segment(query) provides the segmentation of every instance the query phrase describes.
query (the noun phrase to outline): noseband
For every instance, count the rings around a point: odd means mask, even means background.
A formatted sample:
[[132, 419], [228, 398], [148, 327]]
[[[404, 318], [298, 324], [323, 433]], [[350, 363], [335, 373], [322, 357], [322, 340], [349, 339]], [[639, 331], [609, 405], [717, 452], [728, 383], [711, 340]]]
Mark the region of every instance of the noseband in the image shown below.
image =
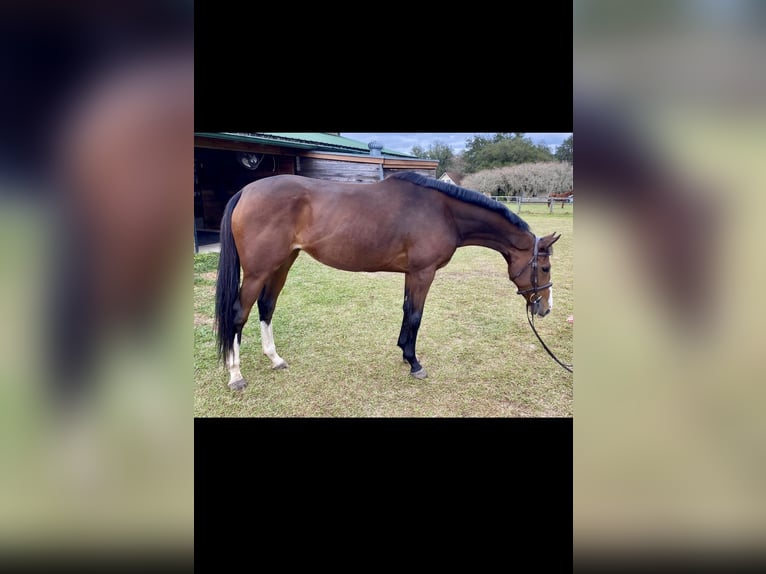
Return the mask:
[[[535, 237], [533, 256], [523, 268], [510, 279], [514, 280], [520, 276], [527, 267], [531, 265], [531, 277], [532, 287], [522, 290], [521, 289], [517, 290], [517, 294], [524, 295], [528, 293], [537, 293], [552, 286], [552, 281], [540, 286], [537, 285], [538, 277], [538, 257], [542, 255], [545, 256], [550, 254], [548, 253], [539, 253], [539, 245], [540, 237]], [[539, 301], [540, 297], [536, 297], [538, 298], [530, 303], [533, 304], [538, 301]]]
[[[522, 269], [510, 279], [514, 280], [519, 277], [526, 268], [531, 265], [531, 279], [532, 285], [530, 288], [517, 290], [517, 294], [524, 295], [528, 293], [537, 293], [552, 286], [550, 281], [544, 285], [538, 286], [537, 282], [538, 278], [537, 274], [538, 270], [538, 257], [542, 255], [549, 255], [549, 253], [539, 253], [539, 245], [540, 237], [536, 236], [532, 258]], [[534, 324], [534, 314], [531, 310], [533, 306], [542, 298], [538, 296], [535, 300], [529, 299], [526, 306], [527, 318], [531, 328], [545, 350], [558, 364], [571, 373], [573, 373], [572, 365], [561, 362], [546, 345], [536, 330]]]

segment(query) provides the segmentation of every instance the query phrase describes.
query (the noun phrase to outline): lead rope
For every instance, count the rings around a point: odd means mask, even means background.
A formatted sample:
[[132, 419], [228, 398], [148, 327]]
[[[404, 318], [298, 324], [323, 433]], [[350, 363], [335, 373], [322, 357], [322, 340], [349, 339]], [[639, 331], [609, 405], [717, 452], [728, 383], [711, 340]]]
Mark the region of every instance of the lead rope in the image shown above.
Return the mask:
[[547, 352], [558, 364], [571, 373], [573, 373], [572, 364], [566, 364], [560, 361], [547, 346], [542, 339], [536, 330], [534, 325], [533, 318], [533, 314], [530, 314], [531, 305], [528, 303], [526, 307], [527, 317], [529, 323], [534, 333], [537, 337], [543, 347]]

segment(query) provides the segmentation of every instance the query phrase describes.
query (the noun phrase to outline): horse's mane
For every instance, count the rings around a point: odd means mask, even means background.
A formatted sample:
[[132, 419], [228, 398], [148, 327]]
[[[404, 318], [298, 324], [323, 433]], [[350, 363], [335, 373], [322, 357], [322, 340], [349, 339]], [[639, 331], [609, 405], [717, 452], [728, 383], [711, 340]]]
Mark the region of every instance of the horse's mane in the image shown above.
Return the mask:
[[530, 231], [529, 225], [522, 219], [511, 211], [501, 203], [486, 196], [476, 191], [461, 187], [428, 177], [412, 171], [404, 171], [392, 174], [388, 177], [398, 179], [410, 182], [417, 185], [434, 189], [458, 200], [485, 208], [495, 212], [501, 215], [523, 231]]

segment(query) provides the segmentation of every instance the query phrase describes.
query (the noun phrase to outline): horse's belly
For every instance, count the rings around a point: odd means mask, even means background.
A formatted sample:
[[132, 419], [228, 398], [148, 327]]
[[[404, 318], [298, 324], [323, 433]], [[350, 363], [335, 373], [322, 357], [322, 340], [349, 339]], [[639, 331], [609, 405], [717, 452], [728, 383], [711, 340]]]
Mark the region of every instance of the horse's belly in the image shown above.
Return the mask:
[[402, 242], [387, 238], [375, 237], [369, 233], [345, 233], [341, 228], [317, 240], [295, 246], [302, 249], [315, 259], [324, 264], [339, 269], [349, 271], [399, 271], [403, 272], [407, 270], [407, 253]]

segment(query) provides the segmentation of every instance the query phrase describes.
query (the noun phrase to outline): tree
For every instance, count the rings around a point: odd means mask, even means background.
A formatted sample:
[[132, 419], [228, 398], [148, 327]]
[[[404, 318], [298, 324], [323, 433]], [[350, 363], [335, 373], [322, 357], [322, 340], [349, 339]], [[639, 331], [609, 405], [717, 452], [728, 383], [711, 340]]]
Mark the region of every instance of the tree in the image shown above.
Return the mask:
[[463, 186], [491, 196], [502, 195], [506, 196], [545, 197], [552, 193], [556, 193], [571, 190], [573, 185], [573, 166], [566, 162], [539, 162], [503, 167], [490, 170], [485, 170], [468, 175], [462, 182]]
[[465, 168], [465, 162], [462, 153], [459, 153], [453, 157], [450, 166], [449, 170], [461, 176], [466, 173]]
[[411, 155], [412, 155], [418, 158], [427, 158], [427, 151], [423, 149], [420, 145], [414, 145], [410, 151]]
[[439, 161], [436, 171], [436, 177], [439, 178], [451, 167], [455, 157], [455, 155], [451, 147], [445, 143], [440, 141], [434, 141], [425, 151], [420, 145], [412, 146], [411, 154], [420, 158], [433, 159]]
[[465, 151], [463, 155], [467, 173], [473, 173], [482, 170], [526, 163], [546, 162], [555, 159], [546, 145], [536, 145], [522, 133], [516, 133], [497, 133], [491, 138], [476, 136], [467, 140]]
[[556, 159], [560, 161], [566, 161], [572, 165], [573, 165], [573, 135], [570, 135], [567, 139], [563, 141], [561, 145], [557, 149], [555, 155]]

